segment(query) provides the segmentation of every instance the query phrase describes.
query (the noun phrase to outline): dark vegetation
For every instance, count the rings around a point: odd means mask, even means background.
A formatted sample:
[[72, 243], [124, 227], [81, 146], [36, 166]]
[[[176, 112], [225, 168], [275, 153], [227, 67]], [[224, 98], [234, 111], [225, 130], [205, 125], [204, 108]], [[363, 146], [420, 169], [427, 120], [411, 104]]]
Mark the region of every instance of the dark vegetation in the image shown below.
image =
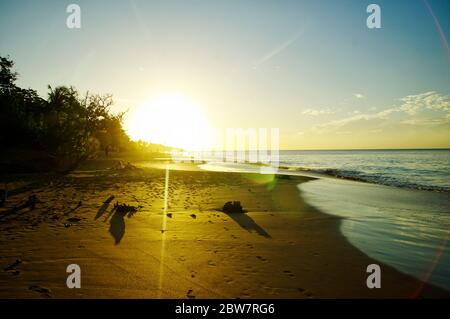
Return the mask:
[[2, 155], [0, 161], [0, 171], [6, 172], [21, 171], [46, 171], [50, 170], [69, 171], [86, 159], [94, 156], [100, 151], [107, 153], [111, 151], [154, 151], [156, 147], [160, 151], [165, 151], [164, 147], [143, 142], [132, 142], [127, 135], [122, 126], [124, 113], [113, 114], [110, 109], [113, 104], [112, 95], [107, 94], [103, 95], [86, 93], [82, 96], [74, 87], [60, 86], [54, 87], [48, 86], [48, 94], [46, 98], [41, 98], [35, 90], [21, 88], [16, 85], [18, 74], [13, 70], [14, 62], [8, 57], [0, 57], [0, 147]]

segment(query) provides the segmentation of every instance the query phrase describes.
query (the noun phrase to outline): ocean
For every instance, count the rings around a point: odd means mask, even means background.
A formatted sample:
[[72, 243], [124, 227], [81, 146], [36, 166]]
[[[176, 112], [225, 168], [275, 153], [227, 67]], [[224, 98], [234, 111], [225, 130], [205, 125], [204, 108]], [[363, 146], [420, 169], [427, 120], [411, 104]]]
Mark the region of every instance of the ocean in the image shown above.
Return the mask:
[[339, 150], [329, 151], [323, 150], [315, 151], [280, 151], [280, 166], [287, 167], [291, 169], [305, 170], [342, 178], [392, 186], [425, 190], [450, 192], [450, 149], [435, 149], [431, 150]]

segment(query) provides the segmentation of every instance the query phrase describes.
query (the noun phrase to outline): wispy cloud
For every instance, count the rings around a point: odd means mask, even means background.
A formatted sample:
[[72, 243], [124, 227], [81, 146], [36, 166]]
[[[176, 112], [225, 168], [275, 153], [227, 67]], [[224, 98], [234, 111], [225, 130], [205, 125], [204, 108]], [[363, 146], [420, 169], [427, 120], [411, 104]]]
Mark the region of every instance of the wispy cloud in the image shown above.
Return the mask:
[[362, 102], [360, 100], [366, 99], [366, 96], [362, 93], [353, 93], [345, 98], [339, 102], [337, 103], [340, 105], [345, 105], [358, 103], [358, 104]]
[[312, 116], [317, 116], [327, 114], [331, 114], [335, 113], [333, 110], [329, 109], [316, 109], [308, 108], [310, 109], [305, 109], [302, 113], [302, 114]]
[[417, 118], [407, 119], [400, 122], [403, 124], [405, 124], [417, 126], [431, 126], [436, 125], [449, 124], [450, 122], [450, 117], [448, 116], [444, 118], [421, 118], [415, 119]]
[[368, 121], [370, 120], [379, 118], [378, 114], [358, 114], [350, 117], [341, 119], [333, 120], [329, 122], [322, 124], [318, 125], [314, 128], [322, 132], [326, 131], [330, 131], [336, 129], [344, 127], [352, 123], [363, 121]]
[[444, 96], [439, 94], [434, 91], [428, 92], [416, 95], [410, 95], [400, 99], [403, 103], [399, 109], [411, 115], [414, 115], [420, 111], [426, 109], [432, 110], [449, 111], [450, 107], [449, 95]]
[[392, 126], [403, 124], [409, 125], [432, 126], [450, 124], [450, 106], [449, 95], [443, 95], [433, 91], [407, 96], [399, 99], [403, 103], [399, 106], [393, 106], [378, 112], [368, 113], [353, 114], [349, 117], [335, 120], [315, 126], [314, 129], [318, 132], [322, 133], [327, 132], [337, 132], [345, 128], [357, 126], [359, 129], [376, 130], [387, 125]]

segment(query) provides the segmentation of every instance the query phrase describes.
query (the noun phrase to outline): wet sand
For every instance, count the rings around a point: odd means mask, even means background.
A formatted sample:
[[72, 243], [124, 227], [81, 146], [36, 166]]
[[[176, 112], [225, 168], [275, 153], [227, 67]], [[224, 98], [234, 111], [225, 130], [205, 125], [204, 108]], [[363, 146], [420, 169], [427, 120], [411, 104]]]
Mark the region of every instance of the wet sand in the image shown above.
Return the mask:
[[[71, 174], [63, 176], [45, 175], [26, 175], [2, 178], [2, 182], [7, 181], [10, 192], [6, 205], [0, 209], [0, 298], [375, 298], [450, 297], [450, 292], [425, 284], [390, 267], [374, 261], [351, 245], [339, 232], [340, 218], [325, 214], [304, 203], [296, 184], [310, 181], [308, 177], [281, 178], [271, 175], [211, 172], [200, 171], [191, 165], [170, 164], [166, 205], [164, 199], [166, 180], [165, 163], [157, 163], [139, 168], [119, 168], [114, 160], [100, 160], [88, 163]], [[368, 289], [366, 285], [366, 266], [373, 263], [380, 264], [382, 271], [382, 289]], [[74, 263], [81, 267], [81, 289], [69, 289], [66, 285], [66, 266]], [[225, 202], [238, 200], [242, 203], [247, 214], [227, 214], [219, 211]], [[124, 215], [113, 210], [116, 201], [137, 207], [137, 212]], [[32, 206], [28, 199], [33, 195], [37, 199]]]

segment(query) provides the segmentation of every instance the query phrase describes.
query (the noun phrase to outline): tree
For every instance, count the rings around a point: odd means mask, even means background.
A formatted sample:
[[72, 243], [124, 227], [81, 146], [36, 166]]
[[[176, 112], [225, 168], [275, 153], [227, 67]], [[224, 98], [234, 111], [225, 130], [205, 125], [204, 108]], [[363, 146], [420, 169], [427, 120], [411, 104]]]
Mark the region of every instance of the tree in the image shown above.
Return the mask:
[[17, 79], [18, 75], [17, 73], [12, 71], [13, 65], [14, 67], [14, 62], [8, 57], [0, 57], [0, 87], [3, 91], [4, 88], [9, 88], [15, 86], [14, 83]]

